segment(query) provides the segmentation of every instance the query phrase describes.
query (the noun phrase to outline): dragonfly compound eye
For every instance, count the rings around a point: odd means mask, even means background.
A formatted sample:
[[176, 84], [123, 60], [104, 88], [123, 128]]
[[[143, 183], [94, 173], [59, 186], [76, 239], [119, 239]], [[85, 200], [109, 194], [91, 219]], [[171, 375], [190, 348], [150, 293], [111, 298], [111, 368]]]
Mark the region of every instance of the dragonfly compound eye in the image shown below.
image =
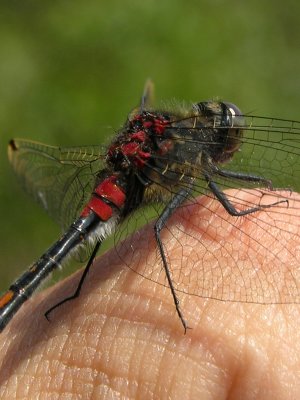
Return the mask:
[[229, 102], [221, 102], [223, 110], [224, 125], [226, 125], [230, 127], [243, 127], [245, 123], [243, 115], [239, 108], [234, 104]]

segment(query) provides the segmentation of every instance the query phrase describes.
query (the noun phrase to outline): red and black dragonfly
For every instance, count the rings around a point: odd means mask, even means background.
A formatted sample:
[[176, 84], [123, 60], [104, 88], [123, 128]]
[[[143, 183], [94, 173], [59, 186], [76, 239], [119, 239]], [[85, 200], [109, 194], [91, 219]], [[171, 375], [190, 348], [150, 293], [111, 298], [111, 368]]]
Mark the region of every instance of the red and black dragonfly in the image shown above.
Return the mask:
[[[239, 260], [239, 251], [223, 248], [223, 254], [238, 264], [237, 273], [222, 267], [222, 262], [215, 254], [215, 247], [205, 244], [205, 253], [212, 258], [210, 268], [204, 267], [201, 258], [189, 266], [190, 275], [188, 279], [184, 270], [188, 261], [184, 254], [186, 245], [182, 244], [182, 268], [173, 268], [172, 260], [168, 253], [168, 243], [163, 240], [162, 231], [167, 228], [175, 239], [178, 232], [184, 230], [184, 224], [169, 226], [169, 218], [178, 210], [192, 204], [203, 204], [197, 195], [205, 194], [218, 200], [229, 215], [236, 217], [251, 218], [252, 223], [259, 225], [261, 215], [265, 212], [281, 215], [288, 211], [299, 217], [299, 200], [293, 203], [292, 209], [289, 201], [290, 190], [300, 190], [300, 123], [295, 121], [249, 115], [245, 115], [233, 104], [221, 101], [206, 101], [188, 105], [164, 105], [156, 108], [152, 106], [153, 84], [148, 80], [139, 106], [130, 113], [125, 123], [107, 147], [95, 146], [60, 148], [20, 139], [11, 140], [9, 144], [9, 160], [27, 192], [55, 219], [61, 224], [66, 232], [0, 297], [0, 330], [4, 328], [16, 312], [41, 284], [47, 276], [61, 265], [67, 257], [86, 244], [94, 246], [75, 293], [59, 302], [46, 312], [46, 318], [55, 307], [79, 296], [84, 280], [103, 241], [114, 232], [143, 206], [153, 206], [156, 216], [153, 232], [162, 267], [160, 271], [153, 271], [153, 265], [146, 261], [142, 274], [147, 278], [157, 281], [161, 280], [170, 287], [177, 313], [186, 331], [187, 326], [179, 304], [178, 293], [182, 292], [198, 296], [230, 301], [241, 301], [267, 304], [274, 303], [300, 303], [299, 266], [285, 264], [280, 253], [271, 247], [267, 249], [257, 238], [252, 238], [240, 227], [231, 223], [243, 240], [255, 240], [256, 257], [249, 255], [249, 260]], [[188, 240], [193, 240], [202, 246], [201, 235], [196, 228], [185, 232]], [[260, 269], [258, 260], [260, 253], [267, 250], [268, 264]], [[288, 226], [279, 228], [284, 230], [294, 229], [292, 218]], [[264, 233], [277, 241], [276, 235], [271, 230]], [[251, 197], [244, 200], [246, 192], [253, 188]], [[262, 200], [267, 193], [268, 203]], [[239, 191], [226, 190], [239, 187]], [[207, 212], [215, 212], [207, 206]], [[187, 212], [184, 218], [192, 218]], [[226, 239], [220, 240], [220, 248]]]

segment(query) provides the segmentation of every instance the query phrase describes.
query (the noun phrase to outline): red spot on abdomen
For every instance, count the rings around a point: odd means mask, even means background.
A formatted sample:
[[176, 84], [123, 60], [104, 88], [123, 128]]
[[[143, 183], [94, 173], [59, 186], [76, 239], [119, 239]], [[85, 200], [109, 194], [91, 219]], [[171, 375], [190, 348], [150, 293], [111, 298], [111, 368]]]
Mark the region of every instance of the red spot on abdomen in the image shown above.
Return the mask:
[[126, 197], [124, 192], [122, 190], [117, 184], [116, 182], [117, 182], [116, 176], [112, 176], [107, 178], [97, 186], [94, 192], [100, 196], [108, 200], [118, 207], [121, 207], [125, 202]]
[[102, 221], [106, 221], [112, 217], [113, 213], [113, 209], [110, 204], [103, 200], [104, 198], [120, 209], [124, 204], [126, 199], [126, 195], [122, 190], [117, 184], [117, 180], [116, 176], [112, 175], [101, 182], [95, 189], [91, 198], [83, 210], [81, 214], [82, 217], [86, 217], [92, 211], [99, 216]]
[[99, 216], [99, 218], [103, 221], [107, 221], [112, 216], [113, 212], [112, 207], [108, 204], [104, 202], [101, 198], [97, 198], [96, 196], [92, 196], [92, 197], [83, 210], [81, 214], [82, 217], [85, 217], [89, 215], [90, 211], [92, 211]]

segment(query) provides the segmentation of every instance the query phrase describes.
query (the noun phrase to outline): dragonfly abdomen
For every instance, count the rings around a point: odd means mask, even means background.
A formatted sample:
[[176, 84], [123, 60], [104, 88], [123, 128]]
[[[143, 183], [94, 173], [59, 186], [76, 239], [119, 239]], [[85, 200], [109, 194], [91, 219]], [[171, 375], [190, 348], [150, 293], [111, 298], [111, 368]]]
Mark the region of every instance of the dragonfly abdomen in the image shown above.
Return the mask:
[[81, 215], [70, 227], [61, 238], [40, 257], [38, 261], [31, 265], [29, 269], [20, 276], [9, 289], [0, 298], [0, 331], [2, 331], [13, 316], [23, 304], [49, 275], [56, 269], [60, 267], [62, 262], [64, 261], [76, 251], [78, 247], [88, 241], [101, 243], [101, 241], [113, 232], [117, 223], [120, 212], [116, 211], [115, 208], [123, 207], [125, 200], [125, 193], [116, 185], [116, 176], [110, 176], [97, 185], [89, 201], [82, 211]]
[[95, 188], [89, 201], [84, 208], [81, 214], [81, 217], [84, 217], [88, 215], [92, 212], [96, 214], [103, 221], [107, 221], [113, 216], [115, 207], [119, 210], [125, 205], [126, 196], [124, 192], [118, 184], [116, 175], [111, 175], [99, 183]]

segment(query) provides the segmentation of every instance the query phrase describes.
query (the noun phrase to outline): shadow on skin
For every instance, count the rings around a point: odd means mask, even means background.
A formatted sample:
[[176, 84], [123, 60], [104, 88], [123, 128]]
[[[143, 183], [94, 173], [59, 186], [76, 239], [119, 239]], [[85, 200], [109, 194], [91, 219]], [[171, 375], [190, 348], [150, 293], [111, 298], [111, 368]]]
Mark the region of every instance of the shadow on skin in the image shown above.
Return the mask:
[[[190, 328], [185, 336], [168, 288], [141, 277], [125, 267], [126, 262], [139, 271], [143, 271], [142, 261], [150, 261], [149, 244], [146, 240], [137, 241], [137, 235], [127, 240], [127, 251], [121, 252], [122, 259], [112, 250], [96, 260], [95, 264], [85, 282], [80, 298], [61, 306], [50, 315], [51, 324], [44, 319], [44, 312], [54, 304], [75, 290], [81, 271], [51, 288], [35, 296], [25, 304], [1, 335], [1, 353], [0, 388], [1, 399], [21, 398], [25, 399], [68, 396], [103, 399], [118, 396], [129, 398], [218, 399], [295, 399], [300, 392], [300, 336], [299, 331], [300, 305], [264, 305], [218, 301], [179, 294], [181, 308]], [[190, 256], [202, 260], [204, 271], [211, 260], [205, 256], [205, 249], [214, 241], [218, 244], [218, 236], [224, 227], [219, 224], [224, 220], [229, 221], [231, 227], [236, 226], [238, 220], [227, 215], [218, 202], [203, 198], [206, 205], [215, 206], [217, 214], [209, 219], [208, 233], [202, 232], [202, 246], [194, 246]], [[296, 268], [300, 260], [300, 213], [293, 205], [285, 210], [285, 219], [290, 213], [293, 228], [299, 229], [281, 232], [280, 237], [272, 246], [284, 244], [287, 265]], [[251, 219], [243, 218], [238, 221], [239, 227], [246, 232], [254, 230], [262, 244], [268, 237], [264, 232], [271, 232], [274, 239], [280, 223], [280, 214], [261, 211], [259, 225], [251, 223]], [[247, 243], [241, 244], [239, 235], [233, 229], [228, 231], [227, 239], [231, 247], [240, 249], [241, 259], [246, 259], [253, 249], [246, 248]], [[204, 216], [206, 210], [192, 206], [193, 224]], [[153, 233], [151, 225], [142, 230], [144, 239]], [[133, 246], [138, 256], [132, 259], [132, 254], [127, 254]], [[291, 194], [290, 205], [295, 200], [299, 201], [299, 195]], [[174, 244], [174, 260], [180, 259]], [[174, 222], [180, 218], [181, 211], [172, 218]], [[237, 276], [234, 266], [230, 266], [231, 273]], [[162, 269], [158, 262], [157, 271]], [[218, 281], [216, 291], [220, 290]], [[264, 248], [270, 248], [270, 242]]]

